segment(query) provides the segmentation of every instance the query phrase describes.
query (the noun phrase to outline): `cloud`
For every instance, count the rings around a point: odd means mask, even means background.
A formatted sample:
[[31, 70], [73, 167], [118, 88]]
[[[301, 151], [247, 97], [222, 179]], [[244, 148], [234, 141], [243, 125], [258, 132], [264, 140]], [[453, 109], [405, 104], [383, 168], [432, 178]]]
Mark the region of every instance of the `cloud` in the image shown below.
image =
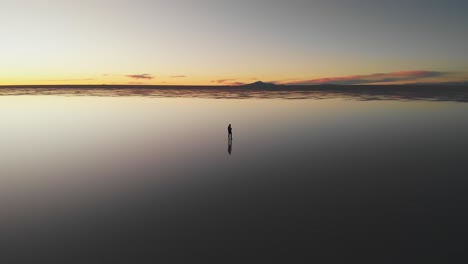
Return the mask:
[[150, 80], [154, 78], [152, 75], [148, 74], [134, 74], [132, 75], [125, 75], [126, 77], [131, 78], [137, 80]]
[[212, 80], [211, 82], [219, 84], [226, 84], [228, 82], [234, 81], [237, 79], [221, 79], [217, 80]]
[[86, 81], [93, 81], [96, 79], [92, 78], [79, 78], [77, 79], [53, 79], [45, 80], [41, 80], [39, 81], [48, 82], [69, 82]]
[[447, 76], [451, 74], [450, 72], [427, 71], [418, 70], [414, 71], [404, 71], [385, 73], [378, 73], [366, 75], [356, 75], [340, 77], [335, 77], [315, 79], [295, 81], [284, 83], [290, 85], [310, 85], [329, 84], [350, 85], [369, 84], [404, 83], [412, 83], [426, 79], [430, 78]]
[[169, 76], [172, 78], [185, 78], [188, 76], [182, 75], [177, 75], [173, 76]]
[[229, 83], [229, 85], [234, 86], [241, 86], [247, 84], [243, 82], [231, 82], [233, 83]]
[[247, 84], [243, 82], [235, 81], [238, 79], [220, 79], [218, 80], [213, 80], [210, 82], [216, 83], [221, 85], [234, 86], [239, 86]]

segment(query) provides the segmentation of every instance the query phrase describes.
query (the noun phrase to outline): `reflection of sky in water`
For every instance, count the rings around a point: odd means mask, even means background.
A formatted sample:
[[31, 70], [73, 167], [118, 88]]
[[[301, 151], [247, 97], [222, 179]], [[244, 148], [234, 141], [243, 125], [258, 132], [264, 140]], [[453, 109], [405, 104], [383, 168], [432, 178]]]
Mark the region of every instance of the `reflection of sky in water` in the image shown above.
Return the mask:
[[[65, 255], [89, 252], [88, 261], [106, 252], [118, 258], [148, 257], [164, 252], [218, 247], [219, 253], [235, 249], [240, 254], [256, 248], [256, 242], [270, 252], [280, 248], [300, 254], [310, 245], [325, 254], [335, 250], [354, 249], [341, 256], [368, 254], [360, 251], [370, 247], [374, 252], [387, 253], [385, 247], [397, 249], [398, 254], [415, 254], [436, 247], [445, 251], [450, 244], [437, 242], [443, 237], [449, 237], [454, 244], [457, 239], [451, 235], [458, 228], [448, 224], [452, 220], [457, 224], [467, 219], [462, 210], [467, 200], [464, 164], [468, 149], [467, 105], [462, 103], [413, 101], [359, 101], [334, 98], [324, 100], [240, 99], [125, 97], [86, 96], [76, 97], [24, 95], [0, 97], [0, 190], [3, 198], [0, 204], [0, 230], [11, 244], [13, 255], [24, 252], [56, 252], [60, 250]], [[227, 126], [230, 122], [233, 126], [232, 156], [228, 154]]]
[[70, 86], [67, 88], [62, 88], [65, 86], [57, 86], [53, 88], [41, 86], [19, 88], [0, 87], [0, 96], [49, 95], [74, 96], [131, 97], [164, 98], [198, 98], [221, 99], [286, 99], [290, 100], [313, 99], [331, 99], [336, 98], [366, 101], [378, 101], [382, 100], [403, 101], [409, 100], [413, 101], [417, 100], [428, 101], [443, 101], [468, 102], [468, 93], [466, 87], [449, 85], [442, 86], [434, 85], [399, 86], [374, 86], [370, 85], [360, 86], [336, 86], [332, 85], [320, 86], [274, 86], [274, 88], [218, 87], [214, 86], [208, 87], [198, 86], [140, 86], [139, 88], [129, 89], [128, 86], [103, 86], [107, 88], [89, 85], [91, 86]]

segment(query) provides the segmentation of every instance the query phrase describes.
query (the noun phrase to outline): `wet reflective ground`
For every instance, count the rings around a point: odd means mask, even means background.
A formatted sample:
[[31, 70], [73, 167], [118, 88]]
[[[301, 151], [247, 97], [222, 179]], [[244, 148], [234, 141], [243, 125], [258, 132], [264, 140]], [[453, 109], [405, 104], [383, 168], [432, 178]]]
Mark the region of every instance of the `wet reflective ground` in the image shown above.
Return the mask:
[[[124, 89], [0, 90], [0, 234], [1, 260], [6, 263], [192, 263], [204, 262], [223, 263], [261, 263], [275, 261], [290, 263], [340, 263], [347, 262], [382, 263], [459, 263], [463, 261], [468, 230], [466, 160], [468, 156], [468, 105], [453, 97], [428, 97], [424, 95], [401, 98], [378, 95], [382, 100], [363, 100], [366, 94], [355, 96], [345, 93], [313, 91], [249, 91]], [[233, 128], [233, 141], [229, 142], [226, 128], [229, 123]]]
[[384, 100], [402, 101], [411, 100], [468, 102], [468, 87], [460, 86], [415, 85], [405, 86], [374, 86], [370, 85], [362, 86], [336, 86], [332, 85], [314, 86], [275, 86], [268, 88], [224, 87], [214, 86], [210, 87], [196, 86], [136, 86], [132, 88], [125, 86], [112, 85], [90, 86], [83, 85], [79, 86], [48, 86], [0, 87], [0, 96], [25, 95], [49, 95], [72, 96], [100, 96], [109, 97], [130, 96], [160, 98], [198, 98], [221, 99], [322, 99], [344, 98], [365, 101]]

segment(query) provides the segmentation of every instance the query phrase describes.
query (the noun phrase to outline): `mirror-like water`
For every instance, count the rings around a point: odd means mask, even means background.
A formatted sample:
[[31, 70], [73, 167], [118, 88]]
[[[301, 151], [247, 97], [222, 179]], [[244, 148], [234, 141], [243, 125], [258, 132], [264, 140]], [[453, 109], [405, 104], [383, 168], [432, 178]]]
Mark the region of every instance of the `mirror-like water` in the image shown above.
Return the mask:
[[[468, 154], [468, 104], [456, 102], [416, 98], [367, 100], [347, 94], [328, 94], [313, 92], [238, 92], [234, 93], [198, 92], [130, 90], [67, 90], [63, 92], [25, 91], [3, 92], [0, 101], [0, 236], [3, 258], [20, 261], [75, 263], [144, 263], [209, 260], [221, 263], [235, 261], [262, 263], [269, 260], [319, 260], [323, 262], [367, 260], [377, 263], [415, 263], [422, 260], [445, 260], [456, 257], [463, 252], [467, 202], [466, 158]], [[227, 125], [233, 126], [233, 141], [228, 142]]]

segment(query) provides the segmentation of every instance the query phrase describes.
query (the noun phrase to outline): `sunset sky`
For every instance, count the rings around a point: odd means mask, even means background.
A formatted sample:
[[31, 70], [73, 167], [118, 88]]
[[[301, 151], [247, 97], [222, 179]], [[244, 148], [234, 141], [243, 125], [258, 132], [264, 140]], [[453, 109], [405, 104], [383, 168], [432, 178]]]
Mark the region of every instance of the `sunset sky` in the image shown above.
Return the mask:
[[230, 0], [80, 0], [0, 0], [0, 85], [33, 84], [128, 84], [235, 85], [258, 81], [294, 84], [320, 84], [324, 83], [357, 84], [426, 83], [468, 81], [468, 1], [464, 0], [340, 0]]

